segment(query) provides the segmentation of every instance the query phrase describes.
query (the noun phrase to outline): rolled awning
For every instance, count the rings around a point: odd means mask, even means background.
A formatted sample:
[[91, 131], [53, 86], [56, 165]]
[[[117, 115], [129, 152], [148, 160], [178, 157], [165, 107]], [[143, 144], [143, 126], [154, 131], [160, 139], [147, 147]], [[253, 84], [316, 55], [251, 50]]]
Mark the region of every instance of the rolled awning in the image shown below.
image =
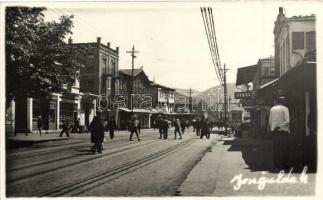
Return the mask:
[[250, 65], [252, 66], [241, 67], [243, 68], [238, 68], [237, 74], [236, 85], [236, 86], [246, 84], [252, 82], [259, 68], [259, 66], [257, 65]]

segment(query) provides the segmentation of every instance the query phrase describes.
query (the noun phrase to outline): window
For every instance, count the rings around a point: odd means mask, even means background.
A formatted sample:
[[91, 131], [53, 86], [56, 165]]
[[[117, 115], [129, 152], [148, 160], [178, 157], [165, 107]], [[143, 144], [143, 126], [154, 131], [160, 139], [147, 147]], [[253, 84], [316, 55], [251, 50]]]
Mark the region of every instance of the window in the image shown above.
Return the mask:
[[316, 48], [316, 32], [314, 31], [310, 31], [312, 32], [306, 32], [306, 49], [309, 50], [307, 51], [312, 50]]
[[112, 63], [111, 75], [112, 73], [115, 77], [116, 73], [116, 62], [114, 60], [110, 63]]
[[300, 49], [304, 49], [304, 32], [292, 32], [292, 48], [293, 50]]
[[104, 73], [107, 74], [108, 73], [107, 64], [107, 59], [106, 58], [102, 58], [103, 68]]

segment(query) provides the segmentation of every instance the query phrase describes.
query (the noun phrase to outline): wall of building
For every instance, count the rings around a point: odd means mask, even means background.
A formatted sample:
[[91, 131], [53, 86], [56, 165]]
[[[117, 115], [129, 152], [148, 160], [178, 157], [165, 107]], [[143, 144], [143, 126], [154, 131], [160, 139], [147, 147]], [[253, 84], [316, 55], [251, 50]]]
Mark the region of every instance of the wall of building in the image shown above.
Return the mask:
[[[281, 76], [293, 67], [299, 62], [302, 61], [306, 52], [312, 49], [308, 49], [306, 43], [306, 32], [310, 32], [315, 31], [315, 19], [307, 19], [287, 18], [281, 25], [277, 32], [275, 34], [275, 62], [276, 66], [276, 70], [279, 70], [279, 76]], [[293, 32], [304, 32], [304, 48], [300, 49], [293, 49]]]
[[[306, 40], [306, 36], [305, 34], [308, 32], [315, 31], [315, 21], [313, 20], [309, 21], [308, 20], [304, 21], [297, 21], [289, 23], [289, 32], [290, 38], [289, 36], [290, 48], [290, 52], [289, 50], [290, 56], [290, 66], [293, 67], [299, 62], [303, 60], [304, 57], [306, 52], [311, 49], [307, 49]], [[292, 48], [292, 33], [294, 32], [304, 32], [304, 45], [304, 49], [300, 49], [294, 50]], [[288, 58], [289, 57], [285, 58], [288, 59]]]

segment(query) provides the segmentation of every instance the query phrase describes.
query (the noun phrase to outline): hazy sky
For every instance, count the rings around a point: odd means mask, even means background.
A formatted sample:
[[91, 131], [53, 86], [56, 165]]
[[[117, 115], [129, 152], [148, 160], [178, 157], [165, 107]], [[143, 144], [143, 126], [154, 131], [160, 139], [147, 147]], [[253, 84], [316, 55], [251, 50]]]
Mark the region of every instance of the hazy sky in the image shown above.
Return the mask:
[[280, 2], [276, 3], [270, 2], [262, 3], [257, 1], [253, 2], [249, 1], [248, 3], [233, 2], [229, 3], [217, 2], [211, 3], [115, 3], [87, 4], [83, 3], [73, 4], [58, 4], [50, 5], [46, 15], [47, 19], [54, 19], [63, 14], [71, 14], [75, 15], [73, 33], [72, 37], [74, 42], [94, 42], [99, 35], [102, 39], [102, 43], [110, 42], [112, 47], [120, 46], [119, 69], [131, 68], [131, 56], [125, 52], [131, 49], [133, 43], [139, 52], [135, 61], [135, 67], [143, 66], [144, 70], [151, 80], [155, 77], [156, 82], [171, 87], [187, 88], [191, 87], [202, 91], [218, 84], [208, 45], [200, 10], [200, 6], [212, 6], [221, 63], [226, 63], [228, 70], [228, 82], [232, 83], [236, 81], [237, 68], [257, 63], [258, 59], [274, 55], [274, 39], [273, 34], [274, 22], [277, 16], [279, 6], [283, 6], [288, 17], [296, 15], [303, 15], [318, 14], [322, 7], [318, 2]]

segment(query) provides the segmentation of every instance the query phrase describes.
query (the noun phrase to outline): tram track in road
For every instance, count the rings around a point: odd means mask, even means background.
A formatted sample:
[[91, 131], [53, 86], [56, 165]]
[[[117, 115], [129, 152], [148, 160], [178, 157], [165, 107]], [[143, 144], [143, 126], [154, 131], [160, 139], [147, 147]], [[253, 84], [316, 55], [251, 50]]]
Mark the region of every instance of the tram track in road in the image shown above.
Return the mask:
[[[9, 172], [18, 171], [16, 170], [21, 170], [32, 167], [37, 166], [48, 164], [55, 162], [62, 161], [76, 157], [78, 155], [73, 154], [71, 155], [69, 155], [53, 159], [38, 161], [40, 162], [34, 162], [29, 164], [21, 165], [16, 167], [8, 168], [6, 170], [7, 174]], [[134, 143], [125, 143], [127, 144], [122, 144], [109, 147], [108, 148], [109, 150], [114, 149], [125, 146], [128, 146]], [[75, 148], [71, 150], [77, 150], [79, 149]], [[83, 144], [82, 146], [84, 146]], [[138, 147], [140, 147], [139, 145]]]
[[[148, 142], [142, 142], [138, 145], [133, 146], [118, 150], [105, 154], [89, 155], [91, 156], [87, 158], [82, 160], [76, 160], [73, 162], [66, 164], [61, 165], [43, 170], [38, 171], [33, 173], [31, 173], [18, 177], [11, 179], [10, 178], [10, 174], [7, 178], [7, 185], [14, 184], [19, 181], [25, 181], [31, 178], [35, 178], [35, 177], [43, 175], [47, 173], [52, 173], [56, 171], [64, 169], [78, 165], [96, 160], [104, 158], [129, 151], [138, 148], [148, 145], [152, 145], [159, 142], [162, 142], [162, 140], [148, 140]], [[124, 146], [128, 146], [131, 144], [139, 144], [137, 143], [130, 143]], [[24, 167], [24, 169], [28, 169], [28, 167]], [[75, 154], [73, 157], [76, 158]], [[48, 163], [43, 163], [46, 164]]]
[[[51, 147], [53, 146], [46, 147], [45, 149], [41, 149], [33, 150], [33, 152], [29, 152], [16, 155], [17, 154], [11, 155], [7, 155], [7, 160], [12, 160], [23, 159], [41, 156], [42, 155], [46, 155], [53, 152], [55, 150], [56, 150], [55, 153], [57, 153], [66, 151], [66, 149], [73, 150], [77, 149], [84, 146], [85, 145], [89, 145], [89, 141], [78, 141], [76, 142], [68, 143], [60, 144], [62, 145]], [[125, 141], [123, 140], [129, 138], [129, 136], [122, 136], [118, 138], [113, 140], [114, 144], [116, 142], [120, 143]], [[149, 135], [145, 135], [141, 137], [144, 138], [149, 138], [153, 136]]]
[[123, 164], [108, 170], [104, 171], [93, 176], [88, 177], [69, 183], [57, 187], [52, 190], [36, 195], [38, 197], [52, 197], [65, 196], [63, 195], [70, 196], [77, 196], [98, 186], [112, 181], [120, 177], [135, 171], [156, 162], [185, 148], [189, 146], [193, 143], [199, 139], [191, 136], [191, 138], [172, 146], [149, 155], [141, 159]]

